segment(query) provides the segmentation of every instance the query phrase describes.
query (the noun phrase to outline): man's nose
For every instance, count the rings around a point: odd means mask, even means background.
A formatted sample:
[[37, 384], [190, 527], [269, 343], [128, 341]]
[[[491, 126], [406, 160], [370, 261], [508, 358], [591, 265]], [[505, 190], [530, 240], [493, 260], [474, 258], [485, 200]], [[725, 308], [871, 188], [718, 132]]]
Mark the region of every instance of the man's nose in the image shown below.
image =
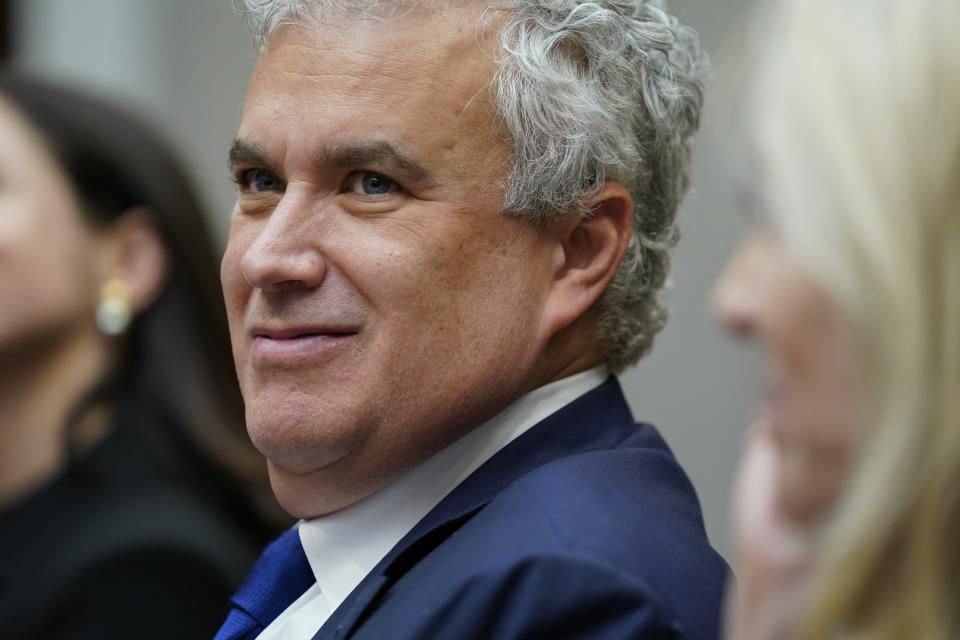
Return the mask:
[[251, 286], [267, 291], [292, 284], [308, 288], [320, 287], [326, 272], [326, 263], [317, 242], [316, 230], [310, 228], [310, 216], [292, 202], [281, 202], [258, 232], [255, 238], [243, 254], [240, 265], [243, 276]]

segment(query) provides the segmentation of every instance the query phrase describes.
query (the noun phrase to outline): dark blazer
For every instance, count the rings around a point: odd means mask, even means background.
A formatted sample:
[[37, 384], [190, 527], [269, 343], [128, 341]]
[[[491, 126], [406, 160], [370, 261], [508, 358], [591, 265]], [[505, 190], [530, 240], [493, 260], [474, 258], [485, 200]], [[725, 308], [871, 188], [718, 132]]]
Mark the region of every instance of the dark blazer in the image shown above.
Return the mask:
[[[729, 569], [707, 541], [694, 488], [652, 425], [635, 425], [615, 377], [608, 381], [533, 427], [486, 462], [416, 525], [343, 602], [313, 638], [397, 639], [628, 638], [717, 638], [722, 587]], [[285, 604], [262, 607], [264, 584], [256, 584], [256, 570], [234, 602], [265, 626], [304, 590], [298, 585]]]
[[0, 514], [0, 640], [109, 640], [115, 638], [160, 639], [210, 638], [228, 609], [226, 601], [255, 559], [258, 542], [246, 529], [252, 528], [250, 521], [242, 522], [201, 481], [188, 478], [164, 448], [170, 444], [149, 429], [145, 415], [124, 413], [114, 431], [50, 482]]

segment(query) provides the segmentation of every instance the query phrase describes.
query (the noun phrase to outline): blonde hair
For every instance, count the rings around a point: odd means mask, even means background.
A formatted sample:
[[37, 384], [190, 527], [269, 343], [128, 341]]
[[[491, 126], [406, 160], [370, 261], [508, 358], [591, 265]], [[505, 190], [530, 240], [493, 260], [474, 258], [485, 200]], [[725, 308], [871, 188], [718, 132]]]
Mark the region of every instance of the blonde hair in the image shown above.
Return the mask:
[[855, 337], [867, 405], [859, 460], [826, 529], [802, 637], [817, 638], [960, 638], [960, 3], [956, 0], [784, 0], [775, 21], [757, 97], [760, 144], [778, 150], [771, 170], [781, 170], [783, 206], [773, 206], [784, 240], [833, 299]]

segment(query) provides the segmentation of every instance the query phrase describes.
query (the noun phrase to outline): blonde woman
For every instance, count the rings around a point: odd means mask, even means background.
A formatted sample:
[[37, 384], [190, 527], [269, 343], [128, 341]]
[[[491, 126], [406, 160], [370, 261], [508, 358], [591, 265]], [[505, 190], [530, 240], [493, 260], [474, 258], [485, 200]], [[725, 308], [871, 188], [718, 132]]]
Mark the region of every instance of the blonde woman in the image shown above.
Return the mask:
[[755, 97], [756, 199], [761, 220], [737, 253], [717, 287], [717, 313], [730, 330], [760, 342], [768, 358], [763, 410], [747, 444], [736, 500], [740, 592], [730, 608], [729, 633], [732, 638], [960, 638], [960, 3], [955, 0], [786, 0], [773, 20]]

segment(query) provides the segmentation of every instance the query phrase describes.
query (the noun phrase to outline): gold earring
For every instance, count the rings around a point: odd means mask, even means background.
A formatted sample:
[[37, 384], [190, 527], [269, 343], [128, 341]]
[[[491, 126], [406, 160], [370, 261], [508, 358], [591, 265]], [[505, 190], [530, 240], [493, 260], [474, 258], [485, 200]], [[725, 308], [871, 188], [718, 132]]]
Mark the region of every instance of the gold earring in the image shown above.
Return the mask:
[[124, 332], [130, 324], [132, 314], [131, 310], [129, 288], [124, 280], [115, 278], [108, 281], [101, 288], [101, 300], [97, 308], [96, 315], [97, 324], [101, 332], [108, 336], [115, 336]]

